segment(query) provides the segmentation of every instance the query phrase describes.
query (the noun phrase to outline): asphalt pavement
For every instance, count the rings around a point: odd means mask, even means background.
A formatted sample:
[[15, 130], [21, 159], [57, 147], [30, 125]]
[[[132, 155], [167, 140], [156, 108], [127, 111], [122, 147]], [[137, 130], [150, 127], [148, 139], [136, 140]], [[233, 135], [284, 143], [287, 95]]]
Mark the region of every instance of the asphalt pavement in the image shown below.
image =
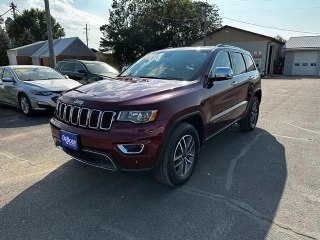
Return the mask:
[[127, 174], [106, 171], [85, 165], [74, 160], [60, 150], [54, 147], [48, 122], [52, 113], [43, 113], [30, 117], [23, 116], [18, 109], [0, 105], [0, 239], [176, 239], [316, 239], [320, 239], [320, 79], [288, 78], [284, 79], [263, 79], [263, 94], [259, 122], [256, 130], [249, 133], [240, 132], [236, 125], [212, 138], [203, 146], [197, 166], [193, 176], [186, 184], [178, 188], [171, 188], [160, 184], [146, 174]]

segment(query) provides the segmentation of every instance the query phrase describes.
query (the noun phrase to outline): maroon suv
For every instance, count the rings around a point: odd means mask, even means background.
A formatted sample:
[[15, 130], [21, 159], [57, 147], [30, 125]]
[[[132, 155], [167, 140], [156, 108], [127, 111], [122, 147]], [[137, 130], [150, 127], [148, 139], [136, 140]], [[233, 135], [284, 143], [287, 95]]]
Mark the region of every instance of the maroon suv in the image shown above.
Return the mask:
[[238, 123], [239, 129], [247, 131], [253, 130], [257, 123], [261, 98], [261, 80], [257, 69], [249, 52], [235, 47], [224, 45], [207, 47], [192, 47], [167, 49], [150, 53], [139, 60], [116, 78], [104, 80], [68, 91], [59, 98], [55, 114], [51, 121], [52, 134], [56, 145], [74, 158], [89, 165], [111, 170], [128, 171], [138, 171], [154, 169], [156, 178], [163, 183], [173, 186], [182, 184], [188, 180], [192, 174], [196, 165], [200, 146], [208, 139], [234, 123]]

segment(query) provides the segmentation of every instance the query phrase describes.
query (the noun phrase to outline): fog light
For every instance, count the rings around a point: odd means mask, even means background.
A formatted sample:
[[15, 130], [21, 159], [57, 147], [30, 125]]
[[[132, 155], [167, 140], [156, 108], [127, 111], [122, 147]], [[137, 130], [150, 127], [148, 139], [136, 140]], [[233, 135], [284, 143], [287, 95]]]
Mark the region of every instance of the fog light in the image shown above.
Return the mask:
[[120, 151], [125, 154], [138, 154], [142, 152], [144, 148], [144, 144], [119, 144], [117, 145]]

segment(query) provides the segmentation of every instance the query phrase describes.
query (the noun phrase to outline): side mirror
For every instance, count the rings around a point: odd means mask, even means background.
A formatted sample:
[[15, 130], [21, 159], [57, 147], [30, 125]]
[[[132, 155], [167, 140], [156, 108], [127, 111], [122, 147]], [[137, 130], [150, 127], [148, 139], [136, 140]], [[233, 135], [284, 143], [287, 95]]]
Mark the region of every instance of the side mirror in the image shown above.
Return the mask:
[[5, 77], [1, 79], [3, 80], [1, 81], [6, 82], [14, 82], [13, 78], [9, 77]]
[[218, 67], [213, 74], [213, 76], [210, 76], [208, 80], [208, 83], [211, 84], [215, 81], [219, 81], [228, 80], [233, 78], [233, 70], [231, 68], [227, 67]]
[[79, 71], [78, 69], [78, 73], [86, 75], [87, 73], [84, 69], [80, 69]]
[[68, 79], [69, 79], [69, 76], [68, 75], [64, 75], [65, 78]]

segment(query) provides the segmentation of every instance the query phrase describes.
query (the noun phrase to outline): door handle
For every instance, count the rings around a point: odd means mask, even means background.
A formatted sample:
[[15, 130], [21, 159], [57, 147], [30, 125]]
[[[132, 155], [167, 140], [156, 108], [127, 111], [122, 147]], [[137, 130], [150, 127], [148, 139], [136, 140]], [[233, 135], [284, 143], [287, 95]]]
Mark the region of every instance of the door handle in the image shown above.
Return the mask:
[[234, 86], [238, 84], [240, 82], [236, 80], [234, 80], [231, 85]]

